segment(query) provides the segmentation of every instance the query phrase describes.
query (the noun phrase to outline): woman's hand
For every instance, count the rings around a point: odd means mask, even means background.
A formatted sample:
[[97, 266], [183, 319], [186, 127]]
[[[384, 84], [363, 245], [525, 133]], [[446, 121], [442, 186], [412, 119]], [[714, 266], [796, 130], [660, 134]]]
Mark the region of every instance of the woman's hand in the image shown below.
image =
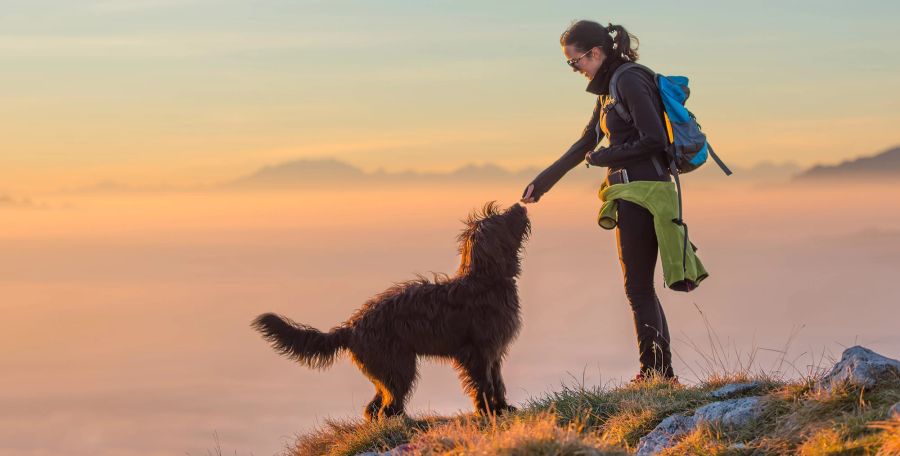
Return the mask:
[[520, 199], [521, 202], [526, 204], [531, 203], [533, 203], [537, 201], [532, 196], [534, 189], [534, 184], [529, 184], [525, 191], [521, 200]]
[[604, 166], [598, 161], [604, 153], [607, 148], [605, 147], [600, 147], [597, 151], [589, 150], [585, 155], [585, 161], [588, 165], [599, 166]]

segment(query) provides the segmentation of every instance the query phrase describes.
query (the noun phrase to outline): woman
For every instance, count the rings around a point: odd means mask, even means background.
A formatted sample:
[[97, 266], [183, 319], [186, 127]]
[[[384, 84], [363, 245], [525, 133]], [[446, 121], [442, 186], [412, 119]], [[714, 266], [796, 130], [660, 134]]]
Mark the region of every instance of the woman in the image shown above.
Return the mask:
[[[534, 179], [526, 188], [522, 198], [522, 203], [534, 203], [570, 170], [585, 160], [589, 164], [607, 167], [607, 179], [612, 183], [640, 180], [672, 181], [662, 162], [667, 164], [665, 152], [667, 136], [663, 121], [663, 107], [652, 76], [642, 70], [632, 69], [619, 75], [617, 87], [619, 96], [633, 119], [631, 123], [625, 122], [611, 106], [609, 84], [613, 73], [622, 63], [638, 60], [637, 48], [632, 48], [632, 38], [637, 44], [637, 38], [631, 35], [620, 25], [603, 26], [595, 22], [583, 20], [574, 23], [561, 35], [560, 44], [569, 65], [590, 80], [586, 90], [598, 96], [592, 116], [579, 139], [557, 160]], [[626, 200], [618, 200], [618, 224], [616, 228], [617, 247], [624, 278], [625, 293], [633, 312], [639, 351], [640, 370], [634, 381], [642, 381], [653, 374], [676, 382], [671, 364], [670, 341], [666, 319], [654, 289], [653, 282], [658, 253], [658, 247], [652, 214], [644, 207]], [[593, 151], [604, 136], [609, 137], [609, 146]]]

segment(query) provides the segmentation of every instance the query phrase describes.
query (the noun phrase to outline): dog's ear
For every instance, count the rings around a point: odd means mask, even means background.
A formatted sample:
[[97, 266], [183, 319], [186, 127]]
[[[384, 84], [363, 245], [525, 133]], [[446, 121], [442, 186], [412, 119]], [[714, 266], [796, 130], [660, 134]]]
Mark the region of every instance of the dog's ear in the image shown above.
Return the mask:
[[471, 211], [463, 222], [467, 225], [458, 236], [459, 250], [461, 261], [459, 273], [468, 273], [476, 271], [493, 275], [506, 275], [509, 271], [504, 259], [509, 253], [504, 251], [501, 238], [496, 237], [497, 227], [503, 224], [502, 214], [496, 201], [491, 201], [484, 204], [481, 208]]
[[461, 258], [460, 261], [460, 265], [458, 271], [459, 274], [463, 274], [467, 273], [471, 270], [472, 266], [472, 241], [470, 237], [465, 237], [460, 240], [459, 253]]
[[474, 267], [483, 272], [493, 275], [504, 276], [509, 272], [506, 262], [506, 258], [508, 255], [504, 248], [502, 236], [498, 236], [499, 232], [506, 231], [501, 219], [497, 218], [489, 218], [481, 221], [473, 234], [472, 250], [471, 255], [473, 259]]
[[484, 204], [482, 210], [483, 217], [486, 218], [500, 213], [499, 206], [498, 202], [494, 200], [493, 201], [489, 201]]

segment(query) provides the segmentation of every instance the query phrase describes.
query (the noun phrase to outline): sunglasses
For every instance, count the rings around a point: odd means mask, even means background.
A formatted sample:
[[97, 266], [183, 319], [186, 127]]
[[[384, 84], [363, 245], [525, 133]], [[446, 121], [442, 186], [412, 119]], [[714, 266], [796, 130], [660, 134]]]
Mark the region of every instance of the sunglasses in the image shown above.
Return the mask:
[[578, 57], [566, 60], [566, 62], [573, 70], [574, 71], [578, 71], [578, 69], [576, 65], [577, 63], [595, 48], [593, 47], [587, 51], [580, 56]]

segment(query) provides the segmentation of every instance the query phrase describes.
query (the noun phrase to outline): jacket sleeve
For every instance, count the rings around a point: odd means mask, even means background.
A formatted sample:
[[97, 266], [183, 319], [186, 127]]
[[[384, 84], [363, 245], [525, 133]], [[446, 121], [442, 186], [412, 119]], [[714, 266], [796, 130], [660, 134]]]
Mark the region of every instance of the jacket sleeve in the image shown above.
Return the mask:
[[[600, 97], [598, 97], [591, 118], [583, 130], [580, 138], [558, 159], [543, 171], [530, 183], [534, 185], [532, 196], [537, 202], [542, 195], [548, 191], [569, 171], [584, 161], [586, 153], [596, 147], [604, 135], [598, 125], [601, 103]], [[526, 186], [523, 197], [527, 190]]]
[[648, 157], [665, 149], [668, 139], [661, 113], [654, 100], [658, 97], [653, 86], [634, 71], [623, 73], [618, 82], [620, 102], [624, 103], [633, 120], [632, 121], [638, 132], [638, 138], [624, 143], [603, 148], [591, 155], [591, 162], [603, 166], [620, 166], [639, 158]]

